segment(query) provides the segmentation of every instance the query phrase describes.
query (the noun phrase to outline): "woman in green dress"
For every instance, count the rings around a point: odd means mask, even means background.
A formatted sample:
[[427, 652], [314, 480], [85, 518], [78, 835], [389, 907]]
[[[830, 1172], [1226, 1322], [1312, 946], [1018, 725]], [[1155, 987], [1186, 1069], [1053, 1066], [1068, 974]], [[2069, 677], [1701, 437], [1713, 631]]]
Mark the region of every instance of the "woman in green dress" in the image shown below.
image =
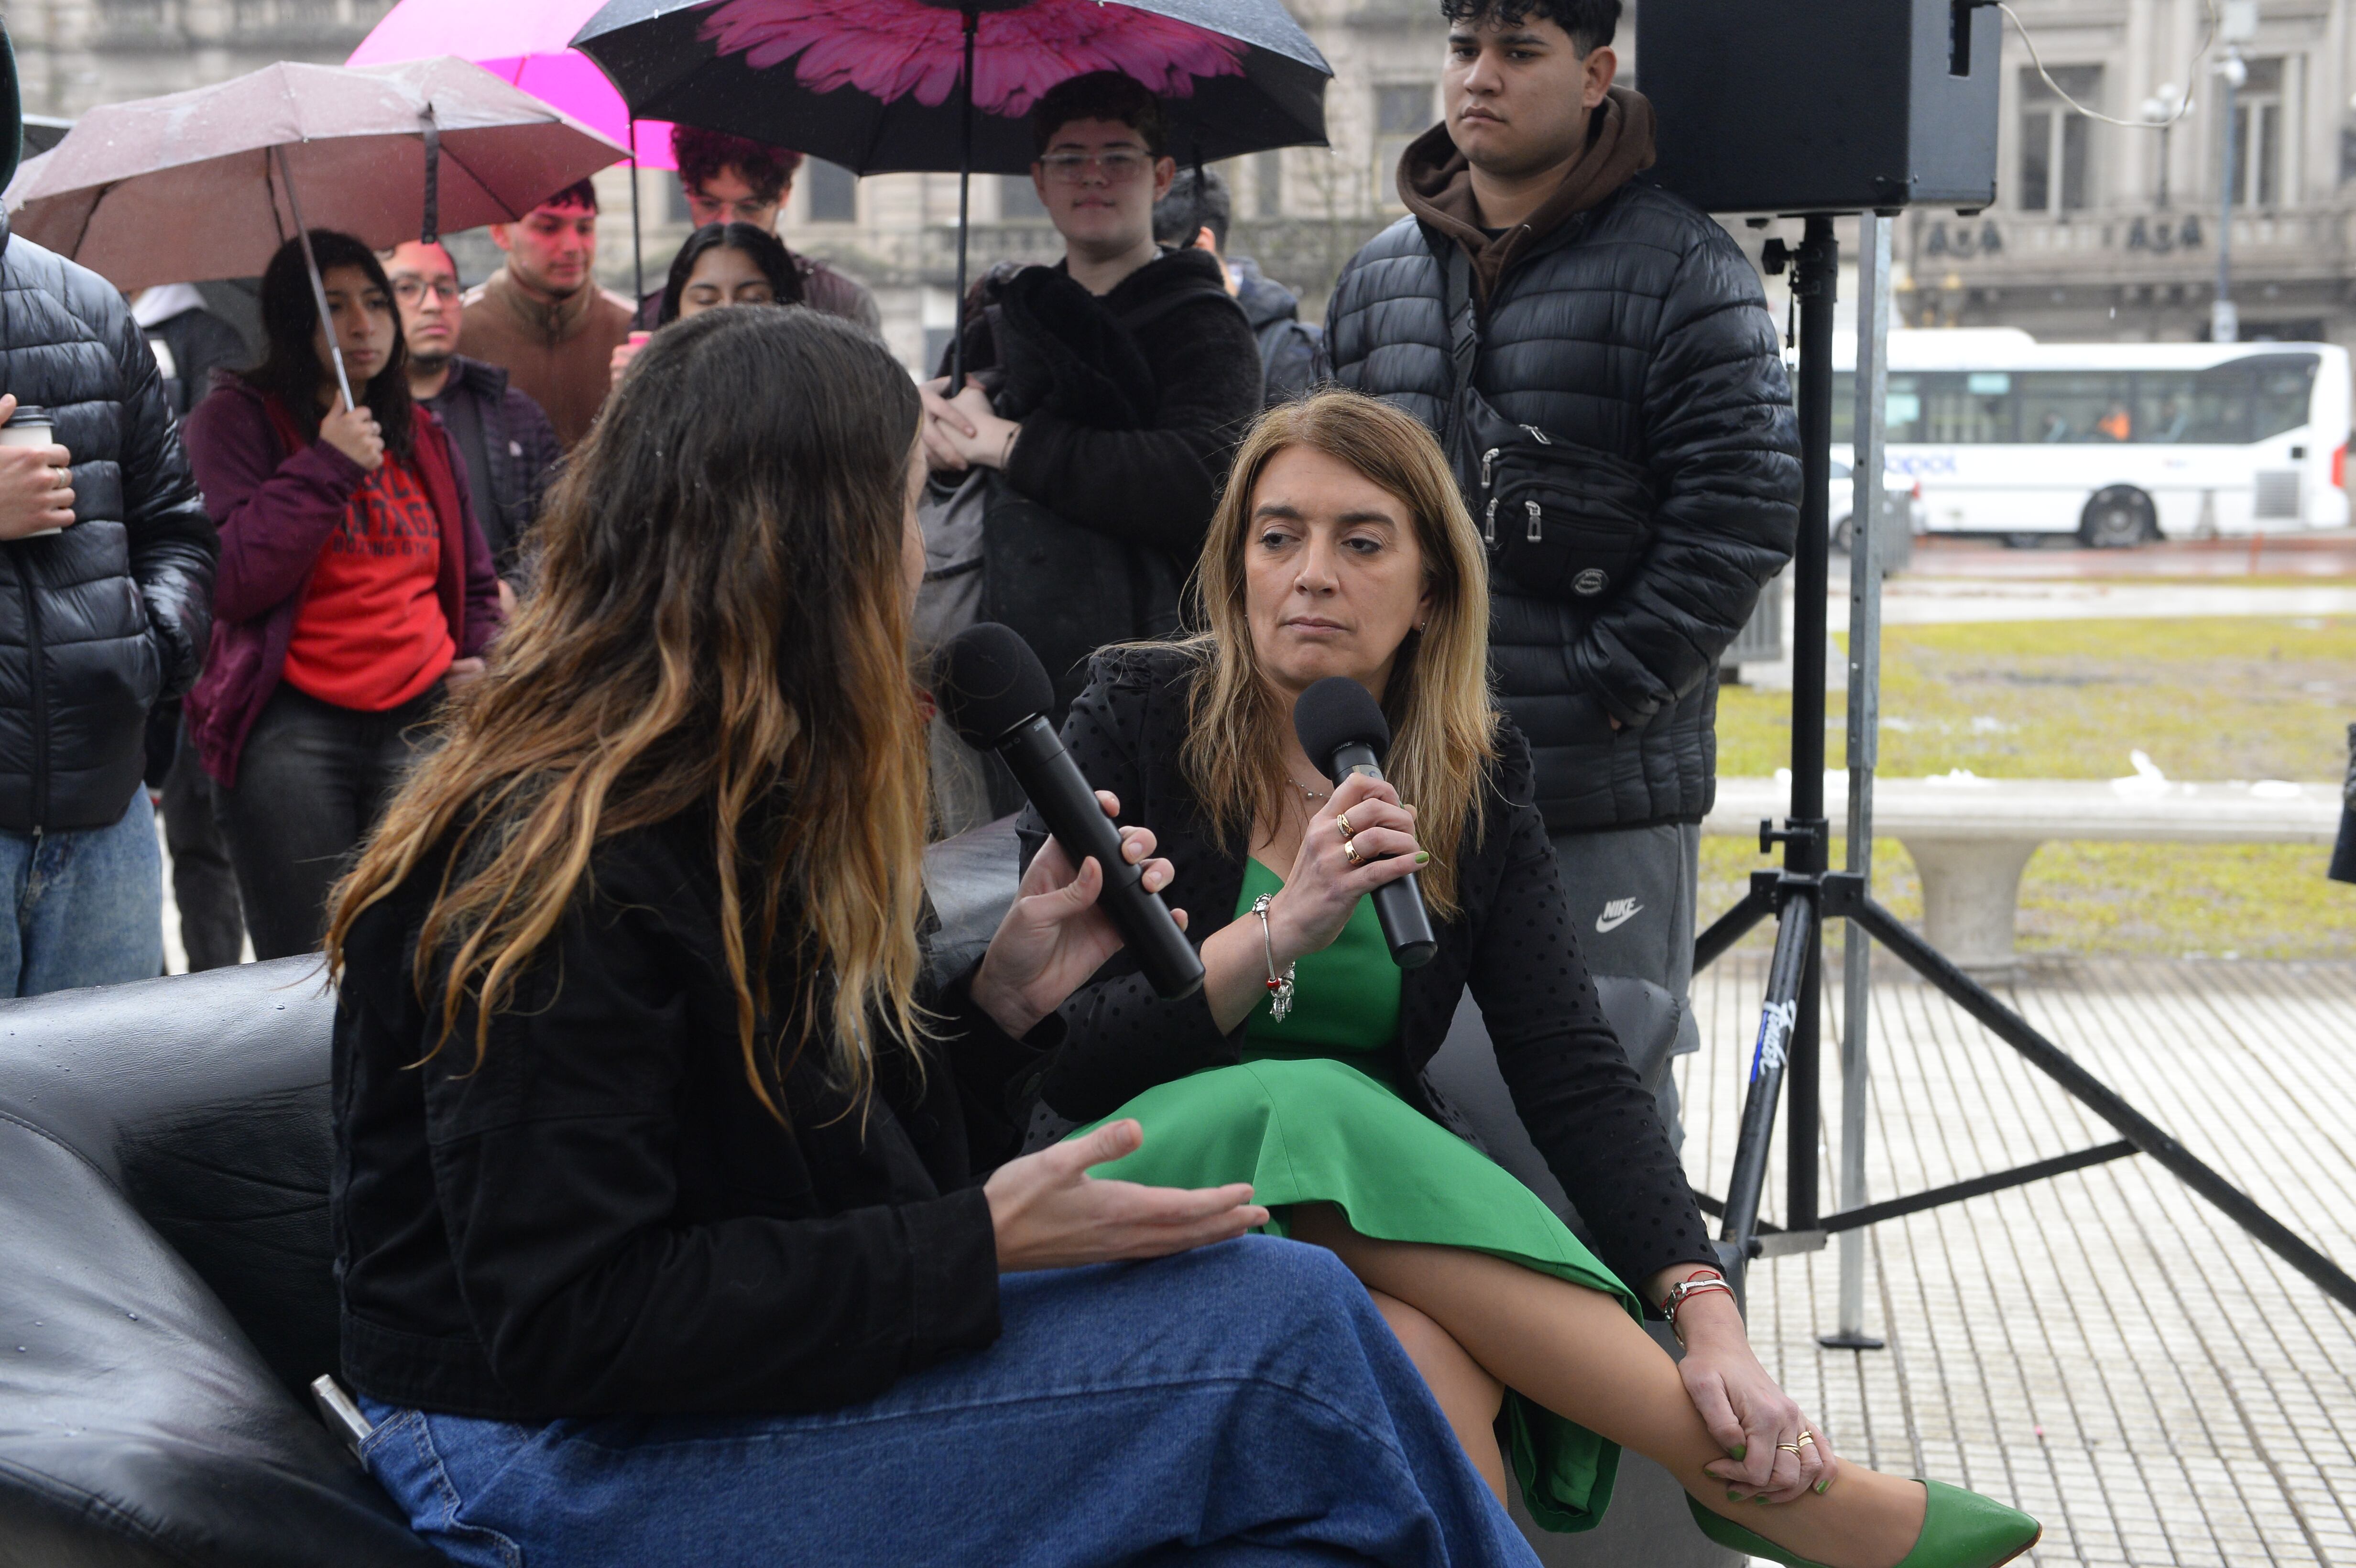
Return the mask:
[[[1100, 1174], [1169, 1187], [1248, 1181], [1280, 1232], [1333, 1250], [1362, 1279], [1424, 1375], [1474, 1465], [1502, 1495], [1501, 1408], [1514, 1465], [1534, 1517], [1557, 1531], [1590, 1527], [1608, 1502], [1621, 1444], [1657, 1459], [1687, 1488], [1706, 1531], [1762, 1555], [1851, 1568], [1987, 1568], [2028, 1549], [2036, 1522], [1974, 1495], [1843, 1466], [1752, 1356], [1674, 1151], [1595, 999], [1533, 794], [1529, 749], [1489, 697], [1486, 556], [1435, 441], [1405, 413], [1352, 393], [1331, 391], [1268, 413], [1240, 449], [1199, 566], [1202, 637], [1101, 655], [1064, 731], [1082, 772], [1156, 831], [1207, 973], [1196, 996], [1166, 1002], [1119, 960], [1066, 1004], [1067, 1040], [1040, 1081], [1044, 1106], [1075, 1121], [1136, 1120], [1143, 1145]], [[1538, 1199], [1472, 1144], [1425, 1072], [1467, 987], [1478, 1002], [1523, 1123], [1596, 1238], [1598, 1257]], [[1356, 775], [1335, 787], [1302, 752], [1290, 722], [1292, 701], [1319, 678], [1355, 678], [1380, 701], [1394, 731], [1385, 783]], [[1430, 964], [1404, 974], [1392, 963], [1366, 893], [1417, 873], [1440, 942]], [[1645, 1304], [1668, 1305], [1687, 1359], [1673, 1363], [1638, 1323]]]

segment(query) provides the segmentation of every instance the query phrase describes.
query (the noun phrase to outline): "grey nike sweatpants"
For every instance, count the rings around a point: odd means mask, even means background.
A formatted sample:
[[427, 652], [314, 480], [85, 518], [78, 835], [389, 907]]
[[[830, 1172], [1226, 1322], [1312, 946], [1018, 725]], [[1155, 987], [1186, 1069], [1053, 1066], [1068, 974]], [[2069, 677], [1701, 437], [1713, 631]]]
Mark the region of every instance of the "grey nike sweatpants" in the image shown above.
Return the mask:
[[[1649, 979], [1680, 998], [1688, 998], [1693, 966], [1698, 871], [1699, 825], [1672, 824], [1557, 836], [1553, 840], [1580, 951], [1590, 972]], [[1669, 1066], [1675, 1056], [1698, 1051], [1698, 1034], [1687, 1027], [1649, 1083], [1674, 1145], [1683, 1144], [1677, 1092]]]

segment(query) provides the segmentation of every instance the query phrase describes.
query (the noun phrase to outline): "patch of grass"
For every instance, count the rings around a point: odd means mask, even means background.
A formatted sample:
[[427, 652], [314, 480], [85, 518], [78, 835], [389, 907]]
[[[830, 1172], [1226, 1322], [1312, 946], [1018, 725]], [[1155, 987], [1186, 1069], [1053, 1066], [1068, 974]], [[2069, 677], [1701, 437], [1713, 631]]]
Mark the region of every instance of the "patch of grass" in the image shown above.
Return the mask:
[[[2333, 780], [2346, 768], [2348, 722], [2356, 717], [2356, 618], [2029, 622], [1889, 628], [1885, 635], [1879, 773], [1914, 778], [1964, 768], [1986, 777], [2111, 778], [2130, 773], [2129, 752], [2142, 749], [2170, 778]], [[2356, 890], [2325, 880], [2322, 846], [2048, 843], [2030, 862], [2022, 880], [2019, 945], [2026, 952], [2312, 957], [2356, 955]], [[1719, 761], [1722, 776], [1765, 776], [1790, 761], [1790, 696], [1730, 688], [1721, 694]], [[1771, 866], [1748, 841], [1712, 837], [1703, 843], [1703, 922], [1740, 896], [1749, 870]], [[1901, 845], [1876, 840], [1876, 891], [1896, 913], [1919, 919], [1919, 883]], [[1834, 693], [1827, 720], [1827, 751], [1837, 766], [1845, 755], [1845, 698]]]

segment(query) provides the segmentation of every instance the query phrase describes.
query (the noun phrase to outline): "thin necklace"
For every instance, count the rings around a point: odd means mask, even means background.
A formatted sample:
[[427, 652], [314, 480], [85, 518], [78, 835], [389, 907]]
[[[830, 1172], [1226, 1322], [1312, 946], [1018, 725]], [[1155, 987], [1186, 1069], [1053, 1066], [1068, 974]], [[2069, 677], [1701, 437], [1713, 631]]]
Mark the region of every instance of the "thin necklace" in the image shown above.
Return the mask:
[[1311, 790], [1288, 774], [1287, 780], [1305, 799], [1313, 807], [1316, 803], [1329, 798], [1331, 792], [1319, 792]]

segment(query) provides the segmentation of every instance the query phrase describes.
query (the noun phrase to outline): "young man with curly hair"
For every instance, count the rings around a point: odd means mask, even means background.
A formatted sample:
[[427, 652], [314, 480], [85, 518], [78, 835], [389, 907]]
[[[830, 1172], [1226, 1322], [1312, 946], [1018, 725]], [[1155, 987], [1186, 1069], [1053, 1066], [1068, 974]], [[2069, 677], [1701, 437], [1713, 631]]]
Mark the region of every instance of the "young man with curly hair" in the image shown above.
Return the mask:
[[[680, 124], [672, 127], [671, 143], [681, 190], [693, 227], [700, 229], [714, 223], [744, 222], [775, 234], [805, 155], [718, 131]], [[802, 300], [812, 308], [852, 321], [873, 332], [881, 332], [881, 314], [868, 288], [814, 257], [789, 251], [802, 282]], [[658, 324], [663, 290], [659, 288], [640, 301], [634, 326], [649, 331]]]

